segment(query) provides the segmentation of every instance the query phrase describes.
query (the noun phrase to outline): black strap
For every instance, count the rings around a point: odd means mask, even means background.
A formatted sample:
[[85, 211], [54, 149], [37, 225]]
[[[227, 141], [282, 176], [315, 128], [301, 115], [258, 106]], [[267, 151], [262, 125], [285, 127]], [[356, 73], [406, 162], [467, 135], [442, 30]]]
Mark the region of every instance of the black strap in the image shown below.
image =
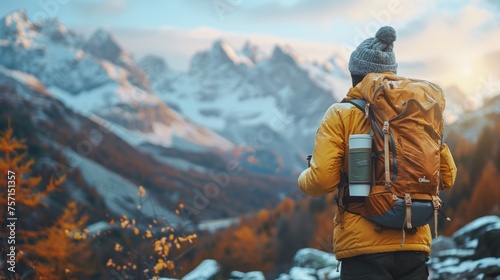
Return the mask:
[[352, 104], [362, 111], [363, 112], [365, 112], [365, 106], [367, 102], [363, 99], [360, 99], [346, 100], [345, 99], [340, 102], [342, 103], [348, 103]]
[[366, 196], [344, 196], [343, 199], [344, 204], [347, 205], [351, 203], [364, 203], [366, 199]]

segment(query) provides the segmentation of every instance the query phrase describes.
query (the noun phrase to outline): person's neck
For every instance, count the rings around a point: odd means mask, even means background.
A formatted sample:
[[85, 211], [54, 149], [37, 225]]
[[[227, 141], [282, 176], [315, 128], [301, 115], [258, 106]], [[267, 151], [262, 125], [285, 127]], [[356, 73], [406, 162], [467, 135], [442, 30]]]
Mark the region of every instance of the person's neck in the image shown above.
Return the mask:
[[352, 82], [352, 86], [354, 87], [364, 79], [365, 75], [352, 75], [351, 73]]

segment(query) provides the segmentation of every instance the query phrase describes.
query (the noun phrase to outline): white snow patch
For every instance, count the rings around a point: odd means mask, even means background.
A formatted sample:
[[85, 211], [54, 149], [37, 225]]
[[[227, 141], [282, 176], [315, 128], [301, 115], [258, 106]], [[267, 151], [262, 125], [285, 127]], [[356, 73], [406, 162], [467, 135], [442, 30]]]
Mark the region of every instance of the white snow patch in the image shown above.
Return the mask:
[[187, 160], [181, 158], [162, 156], [155, 153], [151, 153], [155, 158], [156, 159], [169, 165], [173, 166], [177, 169], [183, 170], [184, 171], [188, 171], [193, 170], [202, 173], [208, 173], [210, 170], [206, 167], [195, 164]]
[[500, 217], [492, 215], [488, 216], [481, 217], [473, 221], [455, 232], [452, 236], [453, 240], [459, 236], [463, 236], [467, 234], [467, 233], [489, 224], [493, 224], [500, 223]]
[[221, 229], [229, 227], [239, 222], [240, 218], [238, 217], [236, 218], [219, 219], [211, 220], [207, 220], [201, 221], [198, 225], [198, 229], [201, 230], [207, 230], [211, 232], [214, 232]]
[[478, 239], [471, 239], [473, 240], [468, 240], [465, 244], [465, 248], [468, 248], [473, 249], [477, 248], [478, 244]]
[[[93, 161], [81, 156], [69, 148], [61, 148], [67, 158], [71, 159], [72, 168], [79, 168], [82, 174], [82, 176], [89, 185], [94, 186], [101, 196], [103, 197], [106, 204], [113, 213], [123, 215], [134, 216], [137, 212], [137, 206], [140, 205], [139, 199], [137, 194], [139, 190], [139, 186], [137, 186], [121, 176], [109, 170], [97, 163]], [[146, 197], [146, 201], [142, 203], [141, 210], [144, 215], [161, 218], [166, 220], [174, 224], [180, 222], [180, 218], [173, 213], [157, 205], [157, 202], [151, 197]]]
[[260, 271], [243, 272], [237, 271], [233, 271], [230, 276], [232, 280], [233, 279], [252, 280], [265, 280], [264, 274]]
[[[295, 264], [304, 267], [310, 267], [315, 265], [315, 264], [327, 266], [337, 266], [337, 260], [335, 255], [315, 249], [309, 248], [300, 249], [295, 255], [294, 260]], [[313, 259], [314, 264], [308, 263]], [[315, 267], [317, 269], [321, 267]]]
[[490, 258], [485, 258], [478, 260], [468, 260], [461, 263], [457, 266], [444, 267], [444, 268], [438, 270], [439, 274], [448, 273], [452, 274], [456, 274], [466, 272], [472, 272], [476, 270], [478, 268], [484, 268], [492, 266], [497, 267], [500, 263], [500, 258], [488, 257]]
[[34, 76], [27, 73], [14, 70], [8, 69], [0, 65], [0, 72], [1, 72], [15, 79], [20, 82], [25, 84], [34, 89], [42, 91], [42, 92], [45, 91], [45, 86], [41, 83], [39, 79]]
[[183, 277], [182, 280], [207, 280], [212, 279], [215, 275], [219, 273], [220, 269], [221, 269], [219, 264], [215, 260], [211, 259], [206, 259], [192, 271]]
[[460, 263], [460, 259], [458, 258], [447, 258], [443, 261], [438, 261], [440, 260], [436, 258], [432, 258], [430, 262], [434, 263], [433, 264], [432, 266], [434, 269], [438, 269], [443, 267], [454, 266]]
[[289, 271], [289, 275], [292, 280], [315, 280], [317, 279], [315, 275], [316, 275], [316, 270], [311, 268], [294, 267]]
[[222, 49], [227, 55], [236, 65], [240, 64], [244, 64], [248, 66], [248, 67], [252, 67], [253, 66], [253, 62], [246, 56], [237, 54], [233, 48], [226, 42], [224, 41], [220, 41], [220, 45]]
[[92, 112], [102, 108], [111, 107], [119, 102], [118, 96], [114, 93], [118, 90], [118, 85], [114, 83], [109, 83], [105, 85], [95, 89], [88, 91], [84, 91], [76, 95], [67, 92], [57, 87], [49, 87], [48, 90], [50, 92], [67, 106], [73, 110], [79, 113], [84, 115], [88, 115], [92, 114]]
[[111, 225], [107, 222], [103, 221], [99, 221], [86, 227], [86, 230], [87, 228], [89, 234], [97, 234], [105, 231], [111, 228]]
[[139, 134], [133, 131], [127, 129], [117, 124], [108, 121], [94, 114], [90, 114], [89, 118], [102, 126], [129, 144], [136, 147], [146, 142], [146, 140], [142, 138]]
[[437, 253], [437, 257], [453, 256], [454, 257], [468, 257], [474, 255], [475, 251], [474, 249], [450, 249], [446, 250], [443, 250]]

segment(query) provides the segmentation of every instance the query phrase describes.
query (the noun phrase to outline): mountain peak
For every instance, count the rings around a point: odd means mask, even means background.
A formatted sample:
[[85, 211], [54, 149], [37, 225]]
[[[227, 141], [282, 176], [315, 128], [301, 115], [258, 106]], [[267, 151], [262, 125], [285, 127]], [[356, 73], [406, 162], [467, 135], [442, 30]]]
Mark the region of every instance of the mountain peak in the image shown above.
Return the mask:
[[45, 21], [39, 25], [39, 33], [42, 34], [51, 40], [52, 42], [72, 45], [76, 45], [79, 49], [83, 43], [83, 39], [74, 32], [66, 28], [60, 21], [56, 19]]
[[232, 49], [231, 45], [230, 47], [226, 40], [222, 39], [217, 39], [213, 44], [213, 48], [228, 49]]
[[28, 15], [26, 14], [26, 10], [21, 8], [21, 9], [16, 10], [10, 13], [5, 16], [4, 16], [2, 20], [9, 18], [12, 20], [17, 20], [28, 21]]
[[271, 60], [276, 61], [282, 61], [292, 63], [302, 62], [304, 60], [302, 56], [301, 56], [293, 50], [290, 46], [286, 45], [277, 45], [273, 50], [271, 57]]
[[253, 44], [249, 41], [246, 41], [241, 51], [241, 53], [249, 58], [254, 64], [264, 58], [264, 54], [263, 53], [258, 46]]
[[237, 72], [244, 71], [254, 65], [250, 58], [235, 51], [233, 47], [228, 44], [225, 40], [219, 39], [214, 42], [211, 49], [197, 53], [191, 61], [190, 69], [190, 73], [205, 73], [208, 68], [210, 73], [216, 69], [220, 69], [228, 66]]
[[29, 48], [32, 43], [28, 35], [28, 31], [32, 28], [32, 24], [29, 21], [25, 9], [19, 9], [3, 17], [0, 22], [0, 37], [13, 40], [16, 45], [20, 45], [25, 48]]
[[114, 62], [118, 60], [123, 51], [121, 47], [112, 35], [107, 31], [99, 27], [91, 36], [86, 43], [84, 49], [91, 54], [98, 58], [101, 58], [109, 61]]
[[232, 46], [229, 45], [225, 40], [221, 39], [215, 41], [212, 47], [211, 54], [212, 52], [214, 56], [221, 58], [225, 60], [230, 60], [233, 64], [237, 65], [243, 63], [243, 64], [247, 64], [252, 63], [247, 58], [238, 54], [237, 53]]
[[107, 31], [102, 28], [99, 28], [93, 33], [89, 40], [89, 41], [100, 42], [104, 42], [113, 41], [114, 43], [114, 40], [110, 32]]
[[25, 23], [29, 23], [28, 18], [26, 11], [26, 10], [21, 8], [8, 14], [2, 18], [2, 22], [3, 22], [7, 25], [11, 25], [11, 24], [20, 22]]

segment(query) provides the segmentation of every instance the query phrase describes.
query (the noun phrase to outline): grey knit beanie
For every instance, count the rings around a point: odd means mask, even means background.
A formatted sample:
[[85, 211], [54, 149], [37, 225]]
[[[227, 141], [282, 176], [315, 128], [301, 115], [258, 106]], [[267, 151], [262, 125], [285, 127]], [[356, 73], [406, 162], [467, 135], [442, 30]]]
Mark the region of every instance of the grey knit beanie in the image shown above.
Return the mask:
[[396, 32], [391, 26], [384, 26], [378, 30], [374, 38], [369, 38], [363, 41], [353, 52], [350, 57], [349, 64], [349, 70], [352, 75], [359, 75], [363, 76], [369, 73], [378, 72], [390, 72], [397, 73], [397, 65], [393, 48], [394, 47], [393, 43], [396, 39]]

